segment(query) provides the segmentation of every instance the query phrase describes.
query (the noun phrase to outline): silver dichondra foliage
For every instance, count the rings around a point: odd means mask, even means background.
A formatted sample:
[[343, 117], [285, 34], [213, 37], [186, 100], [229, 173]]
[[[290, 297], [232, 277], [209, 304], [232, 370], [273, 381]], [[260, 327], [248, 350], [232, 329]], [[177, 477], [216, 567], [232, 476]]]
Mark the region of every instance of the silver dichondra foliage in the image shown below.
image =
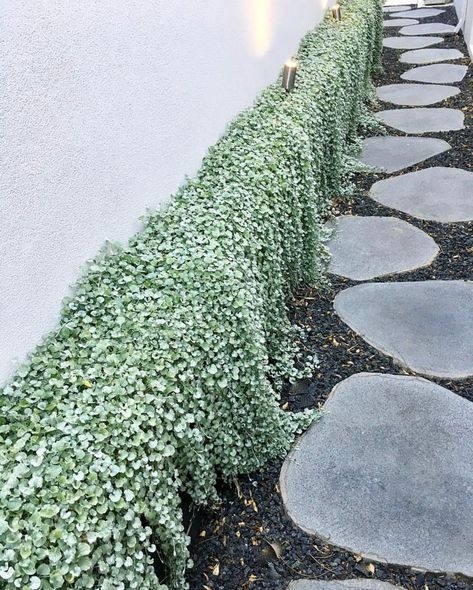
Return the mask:
[[169, 567], [169, 587], [183, 590], [185, 570], [189, 566], [188, 541], [182, 522], [180, 495], [185, 492], [200, 504], [216, 499], [216, 475], [227, 477], [258, 468], [270, 458], [286, 453], [295, 434], [317, 417], [315, 412], [292, 414], [280, 410], [277, 391], [282, 379], [296, 377], [297, 346], [286, 312], [286, 302], [296, 284], [321, 284], [327, 257], [323, 219], [334, 198], [344, 194], [359, 142], [357, 133], [360, 123], [371, 123], [364, 103], [371, 91], [370, 74], [377, 68], [381, 45], [382, 15], [379, 0], [352, 0], [343, 7], [343, 21], [335, 22], [329, 17], [303, 39], [298, 56], [300, 64], [295, 91], [287, 95], [277, 83], [265, 90], [254, 106], [240, 115], [208, 154], [196, 178], [188, 181], [167, 208], [148, 216], [144, 229], [125, 248], [111, 247], [95, 259], [63, 308], [60, 322], [1, 393], [0, 438], [0, 581], [3, 589], [162, 589], [153, 565], [157, 554]]

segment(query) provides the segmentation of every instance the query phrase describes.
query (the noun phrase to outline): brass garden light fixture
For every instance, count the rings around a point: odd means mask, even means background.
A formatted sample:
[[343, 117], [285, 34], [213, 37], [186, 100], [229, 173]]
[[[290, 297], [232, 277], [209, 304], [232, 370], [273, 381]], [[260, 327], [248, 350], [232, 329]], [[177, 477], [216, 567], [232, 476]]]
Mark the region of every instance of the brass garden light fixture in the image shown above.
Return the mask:
[[299, 65], [297, 59], [291, 57], [284, 65], [282, 82], [282, 86], [286, 92], [290, 92], [294, 89], [298, 66]]

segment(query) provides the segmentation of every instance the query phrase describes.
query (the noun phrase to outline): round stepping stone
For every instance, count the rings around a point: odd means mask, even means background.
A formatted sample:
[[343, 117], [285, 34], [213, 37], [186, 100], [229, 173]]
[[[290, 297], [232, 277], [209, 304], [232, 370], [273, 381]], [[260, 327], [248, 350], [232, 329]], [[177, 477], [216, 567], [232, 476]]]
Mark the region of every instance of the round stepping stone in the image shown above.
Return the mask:
[[455, 281], [423, 281], [421, 282], [377, 283], [362, 284], [342, 291], [335, 298], [334, 307], [341, 319], [370, 344], [402, 366], [420, 374], [445, 378], [462, 379], [473, 375], [473, 282]]
[[386, 206], [406, 213], [417, 218], [445, 223], [473, 221], [473, 172], [463, 170], [455, 168], [439, 167], [432, 167], [376, 182], [370, 190], [370, 196], [378, 202]]
[[432, 8], [420, 8], [396, 13], [395, 18], [428, 18], [432, 17], [437, 16], [445, 12], [445, 10], [443, 10]]
[[334, 580], [330, 581], [302, 579], [290, 583], [287, 590], [403, 590], [402, 587], [392, 585], [392, 584], [374, 579], [362, 579]]
[[435, 104], [458, 94], [461, 91], [456, 87], [444, 85], [428, 84], [392, 84], [383, 86], [377, 88], [377, 95], [380, 100], [394, 104], [404, 106], [419, 106]]
[[427, 83], [448, 84], [462, 81], [468, 70], [467, 66], [452, 64], [441, 64], [434, 64], [411, 69], [401, 75], [403, 80]]
[[384, 6], [383, 8], [383, 12], [388, 13], [400, 12], [402, 11], [406, 12], [410, 10], [410, 6]]
[[406, 5], [403, 9], [408, 9], [414, 7], [412, 6], [417, 6], [417, 2], [403, 2], [400, 0], [387, 0], [389, 1], [385, 2], [384, 7], [400, 7]]
[[434, 138], [400, 137], [372, 137], [364, 140], [360, 160], [367, 165], [375, 167], [379, 172], [395, 172], [414, 165], [452, 148], [448, 143], [442, 140]]
[[421, 35], [425, 34], [430, 35], [452, 33], [455, 31], [455, 27], [451, 25], [440, 23], [431, 23], [427, 24], [421, 24], [409, 26], [400, 29], [399, 33], [403, 35]]
[[423, 231], [404, 221], [393, 217], [368, 217], [344, 216], [335, 219], [326, 225], [335, 231], [328, 245], [331, 255], [331, 261], [329, 267], [330, 273], [357, 281], [363, 281], [390, 274], [404, 272], [428, 265], [434, 260], [440, 250], [434, 240]]
[[419, 49], [412, 51], [408, 51], [400, 55], [400, 62], [411, 64], [424, 64], [461, 59], [465, 56], [461, 52], [456, 49], [450, 49], [434, 48], [432, 49]]
[[417, 36], [407, 37], [388, 37], [384, 38], [382, 46], [395, 49], [415, 49], [428, 47], [437, 44], [443, 43], [444, 39], [440, 37], [421, 36], [415, 37]]
[[421, 133], [442, 132], [464, 129], [464, 115], [462, 111], [456, 109], [444, 108], [409, 108], [407, 109], [401, 109], [387, 110], [377, 113], [376, 116], [384, 123], [389, 126], [405, 133], [416, 134]]
[[414, 19], [396, 19], [392, 18], [392, 19], [384, 21], [383, 23], [383, 27], [385, 28], [396, 27], [402, 27], [408, 25], [412, 25], [419, 24], [419, 21]]
[[335, 387], [325, 406], [327, 411], [322, 420], [313, 425], [299, 441], [284, 463], [279, 481], [287, 513], [299, 527], [305, 531], [370, 559], [435, 572], [455, 572], [473, 576], [471, 549], [473, 545], [473, 404], [442, 387], [421, 378], [366, 373], [352, 376]]

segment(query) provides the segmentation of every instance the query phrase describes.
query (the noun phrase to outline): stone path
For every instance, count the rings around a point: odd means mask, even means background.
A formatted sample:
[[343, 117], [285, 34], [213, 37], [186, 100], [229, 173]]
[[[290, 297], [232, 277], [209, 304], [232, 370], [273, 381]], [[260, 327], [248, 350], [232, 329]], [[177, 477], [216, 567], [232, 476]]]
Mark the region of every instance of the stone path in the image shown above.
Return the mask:
[[366, 283], [342, 291], [335, 298], [334, 307], [341, 319], [370, 344], [380, 351], [392, 357], [398, 364], [423, 375], [457, 379], [473, 376], [473, 282], [455, 281], [423, 281], [413, 282]]
[[383, 12], [388, 13], [396, 12], [407, 11], [409, 8], [409, 6], [403, 6], [399, 5], [401, 6], [384, 6], [383, 8]]
[[350, 580], [336, 581], [306, 580], [299, 580], [290, 584], [287, 590], [397, 590], [395, 589], [402, 590], [401, 587], [392, 585], [392, 584], [372, 579], [348, 579]]
[[285, 462], [281, 473], [280, 484], [287, 512], [296, 524], [309, 533], [374, 560], [410, 566], [429, 571], [459, 572], [473, 577], [473, 560], [471, 554], [473, 543], [473, 407], [472, 403], [435, 384], [418, 377], [363, 373], [352, 376], [336, 386], [325, 406], [325, 417], [311, 427], [294, 448]]
[[411, 108], [409, 109], [399, 109], [387, 110], [377, 113], [377, 117], [387, 125], [405, 133], [416, 134], [436, 132], [443, 132], [462, 129], [464, 126], [464, 114], [460, 110], [448, 108]]
[[458, 94], [459, 90], [455, 87], [446, 85], [428, 84], [393, 84], [382, 86], [377, 88], [377, 95], [380, 100], [402, 106], [423, 106], [437, 103]]
[[413, 36], [411, 37], [388, 37], [384, 38], [383, 42], [383, 46], [385, 47], [397, 49], [412, 49], [425, 48], [434, 45], [442, 43], [443, 39], [440, 37], [421, 36], [417, 37]]
[[454, 49], [431, 48], [433, 49], [419, 49], [403, 53], [400, 57], [400, 61], [403, 63], [416, 64], [426, 64], [451, 60], [455, 60], [463, 58], [464, 56], [458, 49]]
[[423, 231], [404, 221], [393, 217], [367, 217], [343, 216], [335, 219], [327, 225], [334, 232], [329, 244], [332, 257], [328, 272], [358, 281], [367, 280], [386, 275], [408, 271], [430, 264], [438, 254], [439, 249], [434, 240]]
[[433, 138], [391, 137], [384, 137], [379, 137], [367, 138], [363, 143], [362, 153], [360, 159], [364, 163], [373, 167], [381, 172], [395, 172], [416, 164], [450, 149], [450, 145], [446, 142], [442, 140]]
[[419, 21], [414, 19], [396, 19], [390, 18], [392, 19], [386, 20], [382, 23], [384, 28], [397, 27], [402, 27], [408, 25], [412, 25], [419, 24]]
[[439, 23], [431, 23], [427, 24], [423, 24], [408, 26], [400, 29], [399, 33], [403, 35], [425, 35], [423, 34], [432, 35], [449, 33], [453, 33], [455, 29], [453, 26]]
[[468, 221], [473, 220], [473, 172], [454, 168], [434, 167], [379, 181], [375, 183], [370, 190], [370, 196], [384, 205], [404, 212], [414, 217], [445, 223]]
[[461, 81], [465, 76], [468, 70], [467, 66], [452, 64], [447, 64], [439, 63], [415, 68], [408, 70], [401, 75], [401, 78], [405, 80], [418, 82], [442, 84], [449, 84]]
[[421, 8], [417, 9], [414, 9], [395, 13], [395, 18], [428, 18], [432, 17], [437, 16], [445, 12], [445, 10], [443, 10], [432, 8]]
[[[325, 405], [326, 415], [306, 432], [288, 456], [281, 471], [280, 486], [286, 510], [297, 526], [325, 541], [375, 561], [401, 565], [417, 570], [473, 576], [473, 403], [420, 376], [459, 381], [473, 376], [473, 277], [469, 280], [375, 281], [381, 277], [429, 265], [438, 254], [438, 246], [430, 236], [412, 224], [398, 218], [397, 214], [444, 224], [473, 221], [473, 172], [450, 167], [429, 166], [428, 159], [446, 152], [452, 146], [438, 137], [384, 136], [364, 139], [360, 160], [380, 172], [393, 173], [421, 163], [423, 168], [373, 182], [369, 196], [392, 211], [392, 217], [341, 216], [327, 225], [334, 230], [329, 245], [332, 255], [329, 271], [348, 280], [365, 282], [339, 291], [332, 304], [340, 319], [381, 354], [388, 356], [412, 376], [359, 372], [336, 385]], [[385, 37], [384, 45], [393, 49], [420, 48], [399, 55], [401, 64], [430, 64], [405, 71], [400, 78], [408, 82], [377, 87], [378, 99], [407, 108], [384, 110], [376, 115], [391, 128], [410, 135], [464, 129], [464, 112], [454, 108], [415, 108], [434, 104], [461, 92], [455, 85], [466, 76], [467, 66], [443, 63], [464, 57], [457, 49], [425, 48], [443, 39], [416, 36], [451, 33], [453, 27], [439, 22], [402, 26], [399, 37]], [[291, 582], [289, 590], [394, 590], [378, 580], [321, 581], [304, 579]], [[386, 7], [385, 27], [405, 25], [408, 19], [438, 17], [446, 10], [394, 6], [401, 0], [391, 0], [393, 6]]]

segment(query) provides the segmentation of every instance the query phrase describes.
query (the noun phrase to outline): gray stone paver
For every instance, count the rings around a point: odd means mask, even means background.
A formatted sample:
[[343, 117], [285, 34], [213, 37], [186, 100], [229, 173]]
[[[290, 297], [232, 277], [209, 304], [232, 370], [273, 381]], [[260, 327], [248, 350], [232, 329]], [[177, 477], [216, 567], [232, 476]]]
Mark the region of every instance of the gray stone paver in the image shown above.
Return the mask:
[[425, 34], [430, 35], [453, 33], [455, 29], [455, 27], [451, 25], [440, 23], [427, 23], [423, 24], [408, 26], [400, 29], [399, 33], [403, 35], [421, 35]]
[[442, 387], [421, 378], [364, 373], [352, 376], [336, 386], [325, 405], [326, 413], [297, 443], [284, 464], [281, 474], [281, 491], [288, 514], [299, 527], [334, 544], [375, 560], [431, 571], [459, 572], [472, 577], [473, 514], [473, 404]]
[[404, 137], [388, 137], [372, 137], [364, 140], [360, 158], [361, 162], [374, 167], [381, 172], [395, 172], [416, 164], [452, 148], [448, 143], [442, 140], [434, 138]]
[[383, 8], [383, 12], [388, 13], [400, 12], [404, 11], [405, 12], [409, 10], [409, 6], [384, 6]]
[[382, 23], [384, 28], [403, 27], [403, 26], [419, 24], [419, 21], [414, 19], [395, 19], [391, 18], [393, 19], [386, 20]]
[[383, 101], [402, 106], [422, 106], [434, 104], [458, 94], [460, 91], [457, 87], [445, 85], [429, 84], [402, 83], [400, 84], [393, 84], [381, 86], [376, 89], [378, 98]]
[[391, 357], [399, 364], [419, 374], [444, 378], [459, 379], [473, 376], [473, 282], [457, 281], [422, 281], [410, 282], [369, 283], [355, 286], [341, 292], [335, 297], [334, 308], [343, 321], [375, 348]]
[[434, 8], [418, 8], [420, 9], [415, 9], [407, 11], [397, 12], [395, 15], [396, 18], [428, 18], [432, 17], [437, 16], [445, 12], [445, 10], [438, 9]]
[[326, 225], [334, 231], [328, 246], [331, 253], [331, 260], [328, 271], [333, 274], [349, 278], [357, 281], [368, 280], [378, 277], [395, 273], [404, 272], [430, 264], [438, 254], [439, 248], [433, 239], [423, 231], [406, 222], [394, 217], [368, 217], [344, 216], [334, 219]]
[[424, 49], [418, 49], [406, 52], [400, 55], [400, 63], [417, 64], [425, 64], [462, 59], [464, 56], [459, 50], [455, 49], [431, 48]]
[[376, 116], [387, 125], [405, 133], [416, 134], [422, 133], [443, 132], [464, 129], [464, 116], [463, 112], [457, 109], [445, 108], [408, 108], [400, 109], [386, 110], [376, 113]]
[[316, 580], [302, 579], [290, 583], [287, 590], [402, 590], [402, 587], [391, 584], [387, 582], [383, 582], [375, 579], [359, 579], [337, 580], [326, 581], [322, 580]]
[[378, 202], [388, 207], [402, 211], [414, 217], [444, 223], [473, 221], [473, 172], [460, 169], [445, 167], [431, 167], [425, 169], [386, 179], [374, 183], [370, 190], [370, 196]]
[[463, 65], [438, 63], [414, 68], [409, 70], [401, 75], [402, 80], [426, 83], [449, 84], [462, 81], [467, 72], [468, 67]]
[[425, 48], [430, 46], [439, 44], [444, 42], [444, 39], [440, 37], [422, 36], [415, 37], [417, 36], [408, 37], [404, 36], [405, 37], [385, 37], [383, 41], [383, 46], [388, 48], [399, 49], [412, 49]]

